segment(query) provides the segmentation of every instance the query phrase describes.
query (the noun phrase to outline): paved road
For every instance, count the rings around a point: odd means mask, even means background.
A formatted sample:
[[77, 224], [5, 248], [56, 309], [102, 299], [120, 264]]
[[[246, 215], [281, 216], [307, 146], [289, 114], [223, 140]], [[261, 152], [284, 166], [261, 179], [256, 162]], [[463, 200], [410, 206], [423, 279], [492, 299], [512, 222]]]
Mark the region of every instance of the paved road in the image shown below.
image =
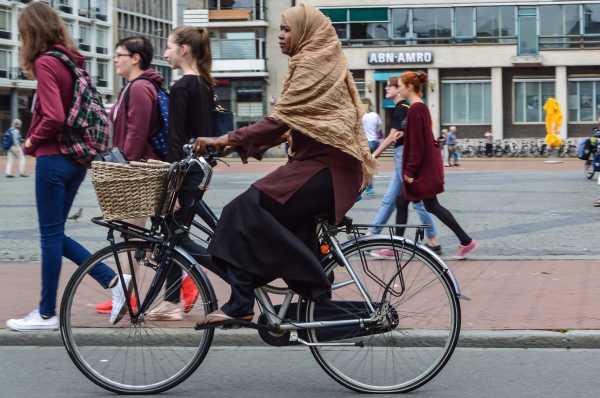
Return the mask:
[[[562, 255], [571, 258], [585, 258], [600, 257], [600, 245], [596, 244], [600, 209], [591, 207], [591, 203], [598, 194], [598, 184], [584, 179], [578, 163], [569, 162], [565, 165], [543, 165], [542, 160], [528, 162], [537, 166], [523, 169], [515, 169], [516, 161], [503, 162], [495, 168], [484, 162], [464, 162], [463, 167], [448, 172], [446, 178], [446, 192], [440, 198], [443, 204], [449, 208], [467, 231], [483, 243], [477, 254], [480, 258], [515, 256], [519, 257], [556, 256]], [[39, 250], [33, 179], [0, 179], [0, 260], [39, 260]], [[206, 200], [218, 214], [226, 203], [244, 190], [276, 163], [259, 171], [252, 167], [245, 169], [237, 167], [235, 171], [217, 170]], [[89, 178], [84, 184], [75, 201], [74, 209], [84, 208], [84, 218], [79, 222], [69, 222], [68, 233], [93, 249], [105, 245], [103, 229], [87, 221], [100, 213]], [[358, 221], [367, 223], [372, 220], [391, 175], [389, 167], [382, 167], [383, 171], [376, 178], [377, 197], [359, 202], [348, 214]], [[457, 242], [448, 229], [441, 225], [441, 241], [451, 254]], [[413, 213], [412, 220], [417, 220]]]
[[[600, 371], [600, 361], [597, 350], [582, 350], [462, 349], [457, 351], [449, 364], [438, 377], [418, 391], [412, 393], [410, 397], [445, 398], [465, 398], [502, 397], [531, 398], [597, 397], [600, 386], [600, 381], [597, 376]], [[159, 395], [165, 397], [242, 397], [246, 398], [270, 396], [291, 398], [318, 397], [334, 398], [360, 396], [338, 385], [321, 370], [306, 349], [234, 348], [215, 348], [210, 352], [204, 365], [189, 379], [177, 388]], [[43, 397], [47, 398], [92, 397], [114, 397], [91, 383], [78, 372], [62, 348], [5, 347], [0, 349], [0, 397]]]

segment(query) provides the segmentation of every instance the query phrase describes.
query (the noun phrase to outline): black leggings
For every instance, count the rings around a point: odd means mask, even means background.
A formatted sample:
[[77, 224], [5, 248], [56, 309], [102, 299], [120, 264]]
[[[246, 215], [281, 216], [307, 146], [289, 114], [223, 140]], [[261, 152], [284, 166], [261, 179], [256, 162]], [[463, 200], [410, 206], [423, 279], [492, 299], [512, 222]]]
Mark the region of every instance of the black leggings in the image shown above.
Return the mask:
[[[455, 219], [451, 212], [441, 205], [435, 196], [432, 198], [422, 200], [427, 211], [434, 215], [443, 223], [454, 232], [462, 245], [468, 245], [472, 240], [461, 227]], [[396, 224], [406, 224], [408, 217], [408, 209], [410, 201], [408, 201], [402, 193], [396, 198], [396, 205], [397, 209], [396, 216]], [[400, 236], [404, 235], [405, 228], [397, 228], [396, 234]]]

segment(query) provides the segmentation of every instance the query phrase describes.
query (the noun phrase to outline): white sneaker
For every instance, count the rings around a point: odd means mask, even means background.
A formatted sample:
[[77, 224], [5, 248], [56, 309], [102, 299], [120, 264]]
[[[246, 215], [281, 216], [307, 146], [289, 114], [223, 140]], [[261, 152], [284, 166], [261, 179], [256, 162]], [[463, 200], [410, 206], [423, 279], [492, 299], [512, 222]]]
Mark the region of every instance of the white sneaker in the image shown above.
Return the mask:
[[10, 319], [6, 322], [7, 328], [8, 328], [14, 331], [27, 331], [50, 330], [58, 330], [58, 320], [57, 316], [45, 319], [39, 314], [39, 309], [35, 309], [23, 318], [19, 319]]
[[117, 281], [117, 285], [111, 289], [112, 293], [112, 308], [110, 318], [110, 323], [114, 325], [120, 321], [127, 311], [126, 298], [129, 297], [129, 293], [131, 286], [131, 275], [123, 274], [123, 278], [128, 291], [127, 295], [123, 290], [120, 278]]

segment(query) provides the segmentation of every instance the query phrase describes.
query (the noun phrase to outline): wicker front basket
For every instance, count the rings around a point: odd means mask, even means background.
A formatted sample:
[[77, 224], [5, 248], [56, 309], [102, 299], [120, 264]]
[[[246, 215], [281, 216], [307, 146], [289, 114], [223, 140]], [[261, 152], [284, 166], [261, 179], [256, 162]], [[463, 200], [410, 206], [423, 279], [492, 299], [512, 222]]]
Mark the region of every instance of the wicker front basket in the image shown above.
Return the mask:
[[166, 185], [165, 181], [168, 170], [169, 164], [160, 162], [147, 163], [143, 162], [132, 162], [125, 164], [93, 161], [92, 166], [92, 181], [104, 219], [110, 220], [115, 219], [127, 219], [147, 217], [155, 214]]

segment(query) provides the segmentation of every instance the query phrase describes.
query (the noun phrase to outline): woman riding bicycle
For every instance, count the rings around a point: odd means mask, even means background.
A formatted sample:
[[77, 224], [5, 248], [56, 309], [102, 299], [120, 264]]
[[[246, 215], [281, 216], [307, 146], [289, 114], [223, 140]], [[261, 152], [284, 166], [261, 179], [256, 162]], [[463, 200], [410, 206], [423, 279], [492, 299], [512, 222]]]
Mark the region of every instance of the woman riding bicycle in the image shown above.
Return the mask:
[[197, 138], [195, 152], [204, 153], [210, 145], [219, 149], [231, 147], [237, 151], [244, 161], [249, 157], [261, 158], [266, 149], [281, 144], [290, 130], [292, 155], [288, 163], [258, 181], [224, 208], [213, 239], [208, 249], [218, 266], [224, 269], [232, 289], [230, 300], [219, 310], [208, 314], [199, 324], [212, 327], [232, 318], [252, 320], [255, 288], [277, 278], [283, 278], [294, 291], [308, 298], [317, 299], [328, 297], [331, 286], [317, 256], [316, 217], [326, 216], [338, 223], [355, 202], [360, 190], [373, 175], [375, 165], [361, 127], [361, 105], [357, 90], [335, 30], [328, 18], [314, 7], [301, 5], [286, 10], [282, 15], [279, 42], [282, 53], [291, 57], [282, 93], [271, 115], [252, 125], [238, 129], [218, 138]]

